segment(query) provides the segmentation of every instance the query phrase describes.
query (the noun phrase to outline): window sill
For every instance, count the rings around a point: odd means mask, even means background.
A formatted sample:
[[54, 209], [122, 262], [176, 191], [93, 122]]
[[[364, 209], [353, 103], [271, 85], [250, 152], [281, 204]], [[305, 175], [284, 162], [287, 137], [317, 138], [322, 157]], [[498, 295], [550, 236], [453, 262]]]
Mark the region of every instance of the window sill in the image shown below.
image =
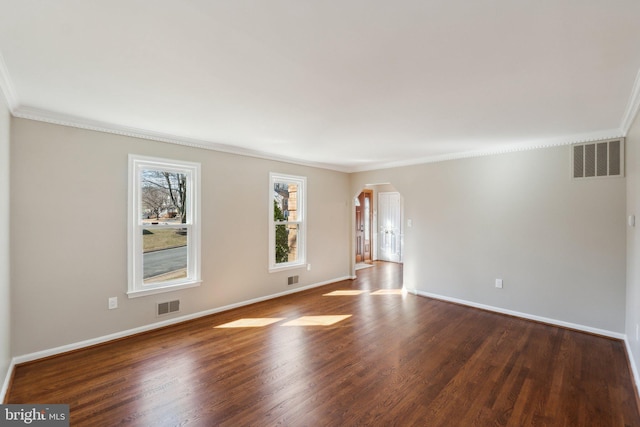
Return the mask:
[[127, 292], [128, 299], [135, 298], [150, 295], [163, 293], [175, 291], [189, 288], [198, 287], [203, 282], [200, 280], [193, 280], [195, 281], [185, 282], [181, 283], [167, 286], [151, 288], [149, 289], [131, 290]]
[[269, 273], [273, 273], [276, 272], [303, 268], [306, 266], [306, 262], [301, 262], [303, 263], [289, 264], [281, 266], [270, 266], [269, 269]]

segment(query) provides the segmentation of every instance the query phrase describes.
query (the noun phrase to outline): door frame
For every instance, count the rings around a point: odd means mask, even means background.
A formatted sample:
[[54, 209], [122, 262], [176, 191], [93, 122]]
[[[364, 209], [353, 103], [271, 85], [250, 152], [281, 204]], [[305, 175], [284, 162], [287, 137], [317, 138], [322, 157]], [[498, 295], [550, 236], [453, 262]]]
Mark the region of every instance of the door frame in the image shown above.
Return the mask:
[[[354, 230], [356, 235], [354, 256], [356, 263], [362, 262], [367, 263], [372, 263], [374, 260], [374, 244], [373, 233], [375, 225], [374, 222], [374, 190], [365, 188], [355, 197], [358, 202], [354, 208], [354, 215], [355, 219], [354, 224]], [[358, 240], [359, 229], [358, 231], [358, 207], [360, 207], [364, 221], [366, 221], [362, 226], [363, 238], [362, 247], [361, 249]], [[369, 215], [365, 218], [365, 205], [364, 201], [368, 198], [369, 202]], [[362, 249], [362, 260], [358, 261], [359, 252]], [[369, 246], [367, 259], [367, 252], [366, 248], [367, 240]], [[368, 222], [368, 227], [365, 223]]]

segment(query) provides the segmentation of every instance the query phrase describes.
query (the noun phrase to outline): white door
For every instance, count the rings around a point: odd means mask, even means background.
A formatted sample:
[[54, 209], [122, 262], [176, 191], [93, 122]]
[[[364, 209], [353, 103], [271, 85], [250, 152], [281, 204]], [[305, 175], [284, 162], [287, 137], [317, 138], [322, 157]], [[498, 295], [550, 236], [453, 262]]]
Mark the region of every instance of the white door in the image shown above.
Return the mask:
[[378, 258], [381, 260], [395, 262], [402, 262], [402, 220], [401, 197], [398, 192], [380, 192], [378, 199], [378, 224], [379, 234], [378, 238], [379, 246], [379, 251]]

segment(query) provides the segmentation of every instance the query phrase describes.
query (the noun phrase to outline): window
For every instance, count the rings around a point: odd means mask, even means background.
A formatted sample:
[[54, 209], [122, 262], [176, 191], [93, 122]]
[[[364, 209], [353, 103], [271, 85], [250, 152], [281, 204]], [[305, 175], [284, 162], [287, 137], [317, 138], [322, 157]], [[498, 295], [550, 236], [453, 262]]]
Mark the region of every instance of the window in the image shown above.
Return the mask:
[[135, 297], [196, 286], [200, 284], [200, 226], [199, 198], [200, 164], [129, 155], [129, 274], [128, 297]]
[[269, 202], [269, 216], [270, 220], [269, 241], [269, 271], [303, 266], [306, 262], [306, 223], [305, 212], [306, 204], [305, 200], [306, 178], [302, 177], [270, 173]]

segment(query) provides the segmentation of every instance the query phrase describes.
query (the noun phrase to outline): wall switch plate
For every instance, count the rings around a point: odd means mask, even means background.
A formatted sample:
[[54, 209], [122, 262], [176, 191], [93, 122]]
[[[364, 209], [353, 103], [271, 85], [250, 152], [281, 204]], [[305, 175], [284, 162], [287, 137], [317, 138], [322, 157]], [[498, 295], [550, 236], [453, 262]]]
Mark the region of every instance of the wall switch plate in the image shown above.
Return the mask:
[[110, 297], [108, 300], [108, 307], [111, 311], [111, 309], [116, 309], [118, 306], [118, 302], [117, 297]]
[[634, 227], [635, 225], [635, 215], [630, 215], [628, 218], [628, 224], [630, 227]]
[[408, 219], [407, 222], [407, 227], [410, 228], [411, 228], [413, 224], [412, 219]]
[[309, 264], [311, 263], [307, 264], [307, 271], [311, 271], [311, 264]]
[[495, 282], [495, 287], [498, 288], [503, 288], [503, 280], [501, 279], [496, 279]]

